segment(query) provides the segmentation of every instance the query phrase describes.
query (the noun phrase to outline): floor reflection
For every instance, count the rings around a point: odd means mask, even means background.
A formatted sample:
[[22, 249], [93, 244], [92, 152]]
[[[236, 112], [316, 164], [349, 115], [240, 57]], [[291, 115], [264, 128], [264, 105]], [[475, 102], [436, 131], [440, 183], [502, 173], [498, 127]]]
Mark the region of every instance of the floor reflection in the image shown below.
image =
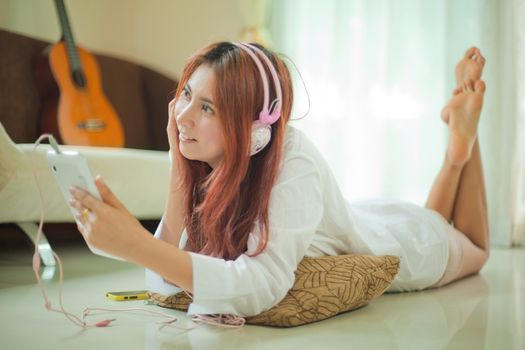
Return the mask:
[[441, 288], [422, 292], [408, 293], [392, 295], [391, 300], [385, 301], [393, 305], [386, 305], [388, 310], [384, 315], [384, 321], [391, 329], [397, 346], [401, 349], [441, 349], [457, 343], [459, 339], [464, 339], [465, 333], [475, 331], [477, 336], [469, 337], [469, 348], [476, 349], [483, 349], [487, 327], [489, 287], [482, 275], [476, 275]]
[[[145, 337], [145, 349], [152, 350], [185, 347], [196, 349], [239, 348], [261, 349], [272, 348], [272, 344], [283, 346], [288, 340], [298, 348], [302, 346], [325, 348], [331, 344], [343, 344], [347, 341], [352, 347], [414, 349], [440, 349], [452, 346], [463, 346], [465, 339], [469, 339], [468, 348], [483, 349], [487, 325], [489, 287], [482, 275], [477, 275], [438, 289], [420, 292], [383, 295], [364, 308], [313, 324], [292, 328], [283, 329], [257, 326], [248, 326], [241, 329], [231, 330], [203, 326], [187, 332], [166, 328], [159, 332], [159, 325], [147, 325]], [[476, 336], [469, 336], [470, 332], [475, 332]]]

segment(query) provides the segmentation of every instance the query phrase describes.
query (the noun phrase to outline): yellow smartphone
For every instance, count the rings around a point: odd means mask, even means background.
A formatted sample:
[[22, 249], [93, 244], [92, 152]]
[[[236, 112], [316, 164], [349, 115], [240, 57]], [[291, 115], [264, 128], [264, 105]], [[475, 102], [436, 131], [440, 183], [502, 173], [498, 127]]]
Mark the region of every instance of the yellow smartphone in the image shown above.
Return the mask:
[[108, 292], [106, 293], [106, 297], [112, 300], [117, 301], [139, 300], [143, 300], [149, 298], [147, 290], [141, 290], [137, 291], [126, 291], [112, 292]]

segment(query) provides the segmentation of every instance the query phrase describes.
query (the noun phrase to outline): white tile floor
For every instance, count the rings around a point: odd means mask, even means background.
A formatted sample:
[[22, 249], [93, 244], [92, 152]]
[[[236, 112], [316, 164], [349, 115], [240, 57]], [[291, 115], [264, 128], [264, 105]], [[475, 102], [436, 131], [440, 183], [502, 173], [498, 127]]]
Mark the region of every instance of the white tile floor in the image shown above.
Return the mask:
[[[480, 274], [437, 290], [412, 293], [383, 295], [364, 308], [314, 324], [287, 329], [252, 326], [232, 330], [203, 326], [188, 332], [166, 327], [161, 331], [152, 317], [135, 314], [112, 314], [117, 320], [112, 327], [104, 328], [82, 329], [72, 324], [62, 316], [45, 310], [41, 294], [35, 283], [30, 265], [31, 253], [29, 248], [0, 253], [0, 309], [2, 313], [0, 332], [0, 348], [5, 349], [169, 349], [424, 349], [525, 349], [525, 249], [504, 250], [494, 248], [489, 262]], [[119, 308], [140, 307], [166, 312], [178, 316], [181, 327], [192, 325], [183, 312], [161, 309], [155, 306], [146, 306], [140, 301], [118, 303], [105, 299], [105, 292], [112, 290], [126, 290], [143, 289], [143, 270], [136, 266], [95, 256], [82, 245], [55, 246], [65, 263], [64, 306], [78, 316], [86, 306]], [[48, 293], [56, 307], [57, 278], [46, 283]]]

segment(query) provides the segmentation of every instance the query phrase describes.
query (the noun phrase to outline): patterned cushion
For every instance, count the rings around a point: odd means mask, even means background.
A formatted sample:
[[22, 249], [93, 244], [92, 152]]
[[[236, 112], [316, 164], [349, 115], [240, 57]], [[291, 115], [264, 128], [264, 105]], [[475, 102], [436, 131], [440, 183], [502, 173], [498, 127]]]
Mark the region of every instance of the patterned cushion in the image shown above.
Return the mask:
[[[301, 325], [326, 319], [340, 313], [356, 309], [366, 305], [374, 298], [384, 293], [391, 284], [399, 269], [399, 257], [393, 256], [343, 255], [314, 258], [305, 257], [300, 263], [295, 273], [296, 278], [293, 286], [281, 302], [258, 315], [246, 318], [246, 323], [250, 324], [283, 327], [289, 327]], [[186, 311], [192, 300], [183, 292], [171, 296], [165, 296], [155, 293], [150, 293], [151, 299], [161, 307], [173, 308]]]

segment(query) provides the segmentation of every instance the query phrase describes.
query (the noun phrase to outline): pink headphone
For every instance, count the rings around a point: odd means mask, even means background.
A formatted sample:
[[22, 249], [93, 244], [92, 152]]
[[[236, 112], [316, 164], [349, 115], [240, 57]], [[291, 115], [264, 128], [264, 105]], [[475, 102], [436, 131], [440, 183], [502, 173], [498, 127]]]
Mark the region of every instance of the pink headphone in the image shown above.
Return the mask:
[[[271, 125], [279, 119], [281, 114], [282, 100], [282, 93], [279, 79], [276, 70], [268, 57], [264, 53], [264, 52], [255, 46], [247, 43], [239, 43], [233, 42], [232, 44], [248, 53], [258, 67], [262, 80], [264, 92], [264, 101], [263, 108], [259, 114], [259, 119], [254, 122], [252, 126], [252, 131], [250, 149], [250, 156], [254, 155], [264, 149], [271, 139]], [[268, 78], [261, 61], [257, 56], [261, 56], [268, 68], [272, 76], [276, 93], [276, 97], [270, 104], [269, 100], [270, 96]]]

